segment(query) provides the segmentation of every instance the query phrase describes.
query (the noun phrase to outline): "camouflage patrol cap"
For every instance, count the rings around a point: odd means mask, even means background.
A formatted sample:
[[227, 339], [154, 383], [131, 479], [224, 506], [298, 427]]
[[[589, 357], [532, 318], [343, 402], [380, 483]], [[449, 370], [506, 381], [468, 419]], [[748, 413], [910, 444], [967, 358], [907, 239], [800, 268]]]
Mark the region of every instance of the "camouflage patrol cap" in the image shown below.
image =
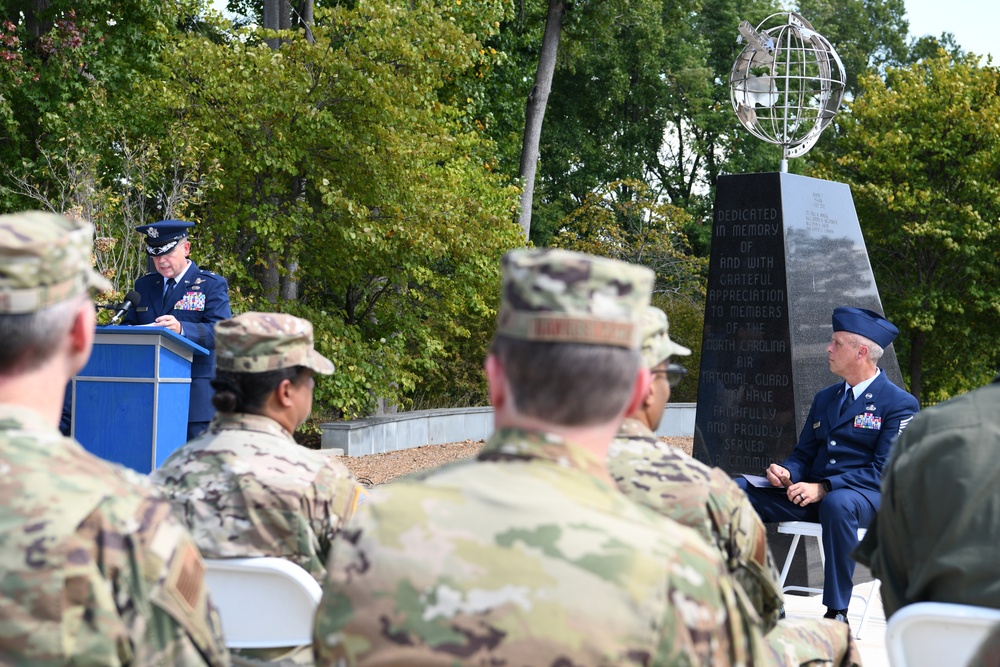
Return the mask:
[[651, 369], [658, 365], [671, 356], [686, 356], [692, 354], [689, 349], [678, 344], [671, 340], [668, 334], [669, 324], [666, 314], [660, 309], [650, 305], [644, 313], [643, 322], [643, 334], [642, 351], [643, 361], [647, 368]]
[[310, 321], [285, 314], [274, 313], [248, 312], [217, 324], [215, 329], [216, 341], [216, 365], [218, 370], [243, 373], [258, 373], [300, 366], [304, 366], [322, 374], [333, 374], [334, 364], [314, 349], [313, 327]]
[[502, 266], [502, 291], [497, 335], [531, 341], [594, 344], [636, 349], [640, 348], [642, 314], [650, 300], [654, 274], [647, 268], [619, 261], [558, 249], [522, 250], [510, 251], [504, 256]]
[[113, 289], [112, 285], [93, 268], [91, 258], [93, 250], [93, 225], [52, 213], [37, 211], [28, 211], [14, 214], [0, 215], [0, 314], [22, 314], [35, 312], [88, 292], [93, 295]]

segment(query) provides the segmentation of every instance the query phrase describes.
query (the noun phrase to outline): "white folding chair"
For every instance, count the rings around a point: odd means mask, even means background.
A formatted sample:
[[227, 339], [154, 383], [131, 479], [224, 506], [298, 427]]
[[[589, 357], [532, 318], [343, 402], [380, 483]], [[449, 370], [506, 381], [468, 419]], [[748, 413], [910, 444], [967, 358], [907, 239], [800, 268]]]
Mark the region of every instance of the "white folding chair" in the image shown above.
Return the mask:
[[887, 623], [886, 646], [891, 667], [936, 667], [944, 665], [951, 667], [965, 667], [991, 631], [1000, 624], [1000, 609], [987, 608], [961, 604], [930, 602], [920, 602], [905, 606], [890, 617]]
[[306, 570], [287, 560], [273, 557], [230, 559], [206, 559], [206, 579], [212, 601], [218, 609], [227, 646], [232, 649], [255, 649], [302, 646], [312, 644], [313, 619], [322, 593], [320, 585]]
[[[777, 532], [785, 534], [791, 534], [793, 538], [780, 573], [779, 584], [782, 588], [782, 592], [795, 591], [818, 594], [824, 591], [820, 588], [797, 586], [785, 586], [785, 582], [801, 537], [812, 537], [816, 538], [819, 549], [821, 564], [825, 566], [825, 555], [822, 543], [822, 527], [820, 523], [800, 521], [787, 521], [778, 523]], [[863, 595], [859, 593], [852, 594], [852, 597], [857, 597], [865, 602], [861, 620], [856, 630], [855, 637], [860, 640], [862, 631], [870, 616], [872, 598], [876, 595], [880, 587], [880, 582], [876, 579], [867, 595]], [[858, 528], [858, 540], [862, 540], [867, 532], [866, 528]]]

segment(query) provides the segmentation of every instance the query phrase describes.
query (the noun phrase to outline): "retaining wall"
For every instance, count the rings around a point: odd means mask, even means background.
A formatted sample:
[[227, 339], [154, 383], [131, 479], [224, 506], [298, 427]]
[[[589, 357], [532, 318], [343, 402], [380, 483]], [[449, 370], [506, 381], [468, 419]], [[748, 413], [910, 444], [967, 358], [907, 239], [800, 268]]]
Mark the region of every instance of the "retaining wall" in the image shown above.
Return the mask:
[[[493, 432], [493, 409], [489, 407], [476, 407], [403, 412], [357, 420], [325, 423], [321, 425], [322, 435], [321, 446], [323, 450], [339, 449], [349, 456], [361, 456], [435, 444], [487, 439]], [[667, 404], [663, 419], [657, 431], [660, 436], [693, 436], [696, 404], [692, 403]]]

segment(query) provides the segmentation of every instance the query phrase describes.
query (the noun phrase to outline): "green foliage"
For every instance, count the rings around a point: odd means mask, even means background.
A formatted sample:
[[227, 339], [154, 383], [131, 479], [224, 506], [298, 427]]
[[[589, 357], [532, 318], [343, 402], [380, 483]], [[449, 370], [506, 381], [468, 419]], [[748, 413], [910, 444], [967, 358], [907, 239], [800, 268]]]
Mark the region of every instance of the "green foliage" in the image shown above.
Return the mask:
[[[708, 232], [701, 223], [711, 209], [712, 189], [716, 176], [724, 171], [773, 170], [781, 154], [759, 141], [746, 141], [731, 110], [726, 78], [738, 51], [736, 27], [742, 18], [760, 20], [777, 8], [770, 0], [737, 3], [733, 0], [669, 2], [662, 0], [605, 0], [572, 7], [566, 17], [564, 34], [541, 140], [541, 159], [535, 193], [531, 237], [536, 246], [549, 244], [562, 219], [582, 204], [585, 197], [605, 183], [623, 179], [643, 180], [667, 201], [691, 213], [688, 231], [700, 254], [707, 254]], [[518, 173], [525, 102], [538, 56], [546, 3], [527, 3], [492, 42], [504, 57], [492, 74], [488, 130], [501, 146], [500, 168], [512, 176]]]
[[[230, 279], [233, 312], [279, 309], [312, 319], [320, 349], [337, 363], [337, 375], [319, 382], [316, 398], [317, 413], [347, 417], [366, 416], [380, 401], [407, 406], [415, 397], [452, 404], [485, 400], [481, 366], [496, 317], [501, 254], [522, 243], [513, 218], [518, 192], [496, 169], [496, 151], [473, 113], [484, 88], [480, 82], [498, 55], [483, 45], [510, 7], [509, 2], [379, 2], [318, 7], [310, 37], [300, 30], [281, 33], [280, 49], [270, 50], [264, 40], [276, 34], [237, 28], [197, 7], [98, 1], [77, 6], [73, 21], [41, 30], [56, 45], [44, 60], [23, 45], [28, 22], [0, 34], [0, 46], [19, 56], [0, 75], [5, 95], [0, 106], [0, 126], [20, 133], [4, 144], [16, 166], [3, 188], [5, 208], [43, 207], [82, 214], [98, 225], [97, 265], [118, 284], [117, 301], [144, 267], [134, 226], [169, 216], [197, 221], [193, 236], [193, 259]], [[298, 287], [286, 300], [266, 289], [265, 278], [272, 274]], [[90, 17], [100, 7], [119, 17], [130, 6], [136, 19], [106, 26]], [[125, 47], [130, 36], [141, 64], [101, 50]], [[75, 71], [67, 63], [88, 48], [86, 67]], [[6, 97], [8, 80], [26, 83], [15, 97]], [[66, 18], [68, 9], [54, 1], [50, 15]], [[32, 112], [43, 120], [24, 131]], [[86, 35], [78, 46], [73, 29]], [[100, 31], [105, 41], [89, 41]]]
[[615, 181], [586, 196], [582, 205], [561, 223], [561, 231], [552, 239], [552, 245], [647, 266], [657, 274], [655, 292], [669, 295], [673, 298], [699, 302], [703, 297], [707, 260], [688, 255], [688, 244], [682, 230], [689, 216], [680, 208], [657, 201], [649, 187], [638, 181]]
[[953, 34], [945, 32], [938, 38], [928, 35], [914, 39], [910, 46], [908, 63], [912, 63], [929, 58], [937, 58], [939, 51], [943, 49], [954, 59], [961, 59], [965, 54], [963, 50], [957, 43]]
[[980, 67], [973, 56], [955, 60], [941, 50], [938, 56], [902, 69], [889, 69], [885, 80], [872, 76], [861, 77], [862, 94], [851, 103], [835, 153], [819, 153], [814, 175], [850, 183], [886, 312], [902, 331], [895, 345], [914, 394], [939, 399], [983, 384], [997, 368], [996, 333], [1000, 318], [1000, 190], [996, 172], [1000, 159], [1000, 71], [993, 67]]
[[683, 230], [690, 217], [680, 208], [656, 201], [651, 189], [640, 181], [615, 181], [586, 196], [584, 203], [560, 223], [561, 231], [552, 238], [552, 246], [560, 247], [644, 265], [656, 271], [656, 281], [652, 303], [667, 314], [670, 325], [670, 338], [692, 350], [692, 356], [672, 359], [688, 368], [688, 374], [681, 384], [672, 390], [671, 402], [696, 402], [704, 318], [704, 290], [708, 260], [691, 256]]
[[674, 357], [670, 361], [683, 365], [687, 369], [688, 373], [679, 385], [671, 390], [670, 402], [676, 403], [685, 402], [693, 403], [697, 402], [701, 355], [702, 339], [704, 327], [704, 305], [702, 301], [695, 302], [688, 299], [674, 298], [667, 294], [654, 295], [653, 303], [667, 314], [669, 322], [669, 337], [676, 342], [692, 350], [692, 355], [684, 357], [680, 356]]
[[314, 395], [315, 411], [335, 417], [350, 419], [366, 416], [373, 412], [377, 396], [387, 396], [393, 387], [402, 391], [411, 390], [419, 379], [412, 370], [407, 369], [405, 343], [400, 337], [374, 339], [365, 337], [358, 328], [345, 324], [342, 319], [334, 314], [297, 303], [283, 303], [282, 311], [308, 319], [313, 323], [316, 349], [334, 362], [336, 369], [332, 376], [317, 376]]
[[120, 285], [129, 286], [146, 272], [146, 258], [141, 237], [134, 232], [135, 227], [165, 218], [183, 218], [186, 210], [201, 201], [205, 192], [216, 187], [217, 165], [209, 161], [202, 162], [198, 157], [203, 144], [192, 142], [183, 128], [177, 128], [155, 145], [148, 136], [133, 138], [124, 130], [114, 134], [110, 141], [113, 147], [100, 154], [88, 148], [96, 132], [86, 138], [74, 132], [55, 140], [53, 148], [41, 148], [36, 166], [22, 174], [11, 174], [7, 191], [31, 201], [33, 207], [69, 214], [90, 221], [95, 227], [95, 267], [107, 278]]
[[[7, 121], [0, 128], [0, 162], [10, 166], [36, 162], [39, 151], [45, 148], [55, 149], [59, 139], [75, 132], [82, 136], [105, 118], [107, 101], [115, 99], [137, 79], [148, 74], [170, 26], [175, 22], [179, 6], [159, 0], [55, 0], [44, 3], [27, 0], [0, 1], [0, 15], [8, 19], [1, 33], [10, 57], [0, 54], [6, 71], [0, 75], [4, 101], [0, 105], [0, 119]], [[24, 85], [6, 86], [11, 79]], [[17, 67], [7, 68], [8, 63], [15, 63]]]
[[[196, 251], [209, 255], [211, 267], [230, 278], [235, 293], [234, 308], [270, 309], [260, 277], [276, 258], [288, 259], [278, 269], [298, 282], [297, 301], [281, 301], [282, 310], [300, 310], [318, 318], [340, 373], [316, 394], [320, 407], [347, 416], [367, 415], [378, 398], [405, 405], [415, 394], [431, 392], [450, 402], [457, 395], [484, 396], [480, 367], [496, 310], [499, 257], [520, 242], [511, 218], [517, 191], [493, 170], [491, 148], [459, 108], [441, 101], [442, 91], [488, 56], [475, 36], [460, 29], [449, 8], [430, 3], [407, 7], [374, 3], [352, 8], [317, 9], [313, 44], [300, 33], [285, 33], [279, 51], [271, 51], [254, 32], [220, 44], [199, 34], [185, 35], [163, 58], [169, 79], [143, 91], [136, 105], [160, 105], [165, 117], [199, 129], [206, 142], [202, 157], [220, 164], [219, 190], [209, 193], [200, 211], [211, 239], [200, 238]], [[480, 18], [486, 20], [503, 7], [482, 5]]]
[[884, 73], [888, 67], [898, 67], [908, 60], [908, 46], [906, 42], [908, 25], [904, 0], [798, 0], [798, 11], [825, 37], [831, 42], [843, 62], [847, 77], [846, 91], [851, 95], [859, 94], [859, 77], [869, 73]]

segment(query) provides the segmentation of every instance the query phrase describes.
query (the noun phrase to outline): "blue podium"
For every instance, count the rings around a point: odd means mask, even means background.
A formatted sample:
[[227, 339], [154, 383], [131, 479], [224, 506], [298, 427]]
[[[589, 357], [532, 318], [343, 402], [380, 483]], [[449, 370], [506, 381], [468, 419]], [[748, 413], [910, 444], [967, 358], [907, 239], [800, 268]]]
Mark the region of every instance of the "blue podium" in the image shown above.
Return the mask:
[[90, 452], [100, 457], [129, 467], [143, 473], [149, 473], [186, 441], [190, 391], [191, 362], [195, 354], [208, 354], [208, 350], [171, 331], [158, 327], [130, 326], [97, 327], [93, 352], [87, 365], [71, 380], [72, 404], [72, 435]]

